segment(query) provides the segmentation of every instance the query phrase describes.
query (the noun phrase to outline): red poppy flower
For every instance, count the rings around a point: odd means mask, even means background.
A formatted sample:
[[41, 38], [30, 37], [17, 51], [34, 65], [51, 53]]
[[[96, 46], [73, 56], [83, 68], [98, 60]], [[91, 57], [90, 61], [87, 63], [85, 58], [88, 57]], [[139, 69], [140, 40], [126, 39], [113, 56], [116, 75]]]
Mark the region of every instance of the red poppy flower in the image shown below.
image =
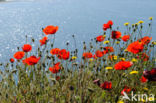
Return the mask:
[[144, 37], [137, 41], [141, 41], [144, 45], [150, 43], [150, 42], [152, 39], [152, 37], [144, 36], [146, 37]]
[[114, 68], [117, 70], [125, 70], [132, 66], [132, 62], [128, 61], [122, 61], [118, 62], [117, 64], [115, 64]]
[[40, 59], [40, 57], [38, 58], [35, 56], [31, 56], [23, 60], [23, 64], [32, 65], [33, 65], [37, 64]]
[[119, 39], [121, 36], [121, 32], [119, 31], [112, 31], [112, 34], [111, 35], [112, 39]]
[[95, 52], [96, 57], [102, 57], [104, 54], [102, 51], [98, 50]]
[[123, 41], [126, 42], [130, 39], [130, 35], [124, 35], [122, 38]]
[[40, 41], [41, 45], [40, 43], [41, 46], [47, 43], [48, 39], [46, 36], [44, 37], [43, 37]]
[[112, 83], [108, 81], [106, 81], [100, 85], [101, 88], [107, 90], [113, 89], [112, 88]]
[[138, 41], [136, 41], [128, 45], [127, 49], [128, 51], [133, 53], [136, 54], [143, 51], [144, 47], [143, 43]]
[[99, 35], [101, 36], [96, 37], [96, 39], [99, 43], [100, 42], [104, 41], [105, 37], [103, 35]]
[[156, 77], [156, 68], [153, 68], [150, 72], [151, 75], [155, 75]]
[[149, 71], [145, 70], [143, 73], [143, 76], [149, 80], [150, 81], [156, 81], [156, 68], [151, 68], [153, 69]]
[[24, 52], [28, 52], [32, 50], [32, 46], [29, 44], [24, 44], [22, 48]]
[[53, 55], [57, 55], [59, 53], [60, 49], [58, 48], [55, 48], [51, 49], [50, 53]]
[[122, 95], [124, 95], [124, 92], [129, 93], [131, 90], [132, 89], [126, 86], [125, 87], [121, 92]]
[[60, 76], [56, 76], [56, 80], [59, 80], [60, 78]]
[[106, 54], [110, 52], [114, 52], [114, 51], [113, 47], [112, 47], [106, 46], [108, 47], [104, 47], [104, 49], [103, 53]]
[[142, 76], [140, 80], [143, 84], [144, 83], [148, 81], [148, 79], [143, 76]]
[[142, 59], [144, 61], [148, 61], [149, 60], [149, 56], [145, 53], [142, 53], [141, 56], [137, 56], [138, 60], [139, 58]]
[[114, 23], [110, 20], [106, 23], [108, 24], [103, 24], [103, 30], [105, 31], [110, 28], [113, 24]]
[[97, 56], [94, 54], [92, 57], [95, 59], [97, 59]]
[[10, 62], [13, 63], [14, 63], [15, 60], [12, 58], [10, 58]]
[[71, 52], [64, 50], [66, 49], [63, 49], [59, 51], [58, 55], [57, 55], [59, 59], [64, 59], [65, 60], [69, 59], [70, 53]]
[[18, 60], [23, 58], [25, 54], [23, 51], [19, 51], [14, 54], [14, 58]]
[[43, 31], [46, 35], [51, 34], [55, 34], [58, 30], [58, 26], [49, 25], [48, 27], [47, 25], [47, 27], [43, 29]]
[[58, 63], [57, 63], [52, 67], [49, 68], [50, 71], [55, 74], [56, 73], [58, 73], [60, 69], [60, 65], [59, 67], [60, 63], [59, 61]]
[[84, 52], [83, 55], [84, 58], [92, 58], [93, 56], [91, 52]]

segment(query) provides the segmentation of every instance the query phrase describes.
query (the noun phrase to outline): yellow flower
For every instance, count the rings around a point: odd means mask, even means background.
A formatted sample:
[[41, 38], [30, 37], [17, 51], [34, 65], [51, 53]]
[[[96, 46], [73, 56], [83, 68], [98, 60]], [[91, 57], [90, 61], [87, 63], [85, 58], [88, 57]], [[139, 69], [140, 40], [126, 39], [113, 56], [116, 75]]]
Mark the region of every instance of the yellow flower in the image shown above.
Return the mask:
[[73, 61], [74, 60], [78, 58], [75, 56], [72, 57]]
[[129, 24], [129, 22], [124, 23], [125, 26], [128, 26]]
[[156, 41], [153, 41], [152, 44], [156, 45]]
[[88, 60], [91, 62], [94, 60], [92, 58]]
[[156, 98], [149, 97], [149, 99], [148, 97], [149, 101], [154, 101], [155, 99]]
[[154, 17], [149, 17], [149, 20], [152, 20], [153, 18]]
[[123, 61], [125, 61], [125, 58], [119, 58]]
[[108, 40], [103, 42], [104, 44], [108, 44], [110, 42]]
[[135, 26], [138, 26], [140, 24], [136, 23]]
[[109, 70], [107, 69], [113, 69], [113, 67], [106, 67], [105, 69]]
[[126, 49], [123, 51], [128, 52], [128, 50]]
[[136, 24], [132, 24], [132, 27], [136, 26], [134, 25]]
[[145, 87], [143, 89], [147, 91], [149, 89]]
[[146, 101], [142, 98], [141, 101], [144, 102]]
[[117, 60], [117, 56], [112, 57], [115, 59], [113, 60]]
[[107, 35], [103, 35], [104, 39], [106, 36]]
[[116, 103], [124, 103], [124, 101], [120, 100]]
[[117, 41], [116, 44], [119, 44], [120, 42], [121, 41]]
[[138, 71], [131, 71], [130, 74], [138, 74]]
[[144, 21], [141, 20], [137, 23], [141, 24], [145, 22]]
[[131, 61], [133, 62], [137, 62], [138, 60], [134, 58], [133, 57]]

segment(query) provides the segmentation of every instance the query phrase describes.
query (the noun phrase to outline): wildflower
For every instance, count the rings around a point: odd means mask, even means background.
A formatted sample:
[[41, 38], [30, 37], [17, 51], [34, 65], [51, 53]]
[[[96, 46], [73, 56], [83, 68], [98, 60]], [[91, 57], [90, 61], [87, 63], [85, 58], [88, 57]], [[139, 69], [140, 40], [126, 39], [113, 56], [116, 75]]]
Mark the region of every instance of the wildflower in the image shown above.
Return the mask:
[[107, 90], [113, 89], [112, 88], [112, 83], [108, 81], [106, 81], [100, 85], [101, 88]]
[[116, 44], [119, 44], [120, 42], [121, 41], [116, 41]]
[[60, 66], [60, 62], [56, 63], [53, 67], [49, 67], [49, 69], [53, 74], [54, 72], [54, 74], [59, 72], [60, 68], [59, 64]]
[[41, 46], [47, 43], [48, 39], [46, 36], [44, 37], [43, 37], [40, 41], [41, 45], [40, 43]]
[[123, 41], [126, 42], [130, 39], [130, 35], [124, 35], [122, 38]]
[[125, 61], [125, 58], [120, 58], [120, 60]]
[[47, 27], [43, 29], [43, 31], [46, 35], [51, 34], [55, 34], [58, 30], [58, 26], [49, 25], [48, 27], [47, 25]]
[[93, 56], [91, 52], [84, 52], [83, 55], [84, 58], [92, 58]]
[[150, 81], [156, 81], [156, 68], [151, 68], [153, 69], [149, 71], [145, 70], [143, 73], [143, 76]]
[[64, 50], [66, 49], [63, 49], [59, 51], [58, 55], [57, 55], [59, 59], [64, 59], [65, 60], [69, 59], [70, 53], [71, 52]]
[[124, 92], [129, 93], [131, 90], [131, 88], [130, 88], [126, 86], [125, 86], [123, 90], [121, 92], [122, 95], [124, 95]]
[[50, 50], [50, 53], [53, 55], [57, 55], [59, 53], [60, 49], [58, 48], [54, 48]]
[[105, 31], [110, 28], [113, 24], [114, 23], [110, 20], [106, 23], [108, 24], [103, 24], [103, 30]]
[[96, 39], [99, 43], [100, 42], [104, 41], [105, 37], [103, 35], [99, 35], [101, 36], [96, 37]]
[[91, 62], [94, 60], [92, 58], [88, 60]]
[[128, 45], [127, 49], [128, 51], [133, 53], [136, 54], [143, 51], [144, 47], [143, 43], [139, 42], [140, 41], [136, 41]]
[[144, 87], [143, 89], [147, 91], [148, 91], [148, 88]]
[[148, 81], [148, 79], [143, 76], [142, 76], [140, 80], [143, 84], [144, 83]]
[[110, 42], [108, 40], [103, 42], [104, 44], [108, 44]]
[[15, 60], [12, 58], [10, 58], [10, 62], [13, 63], [14, 63]]
[[153, 97], [149, 97], [148, 100], [150, 101], [154, 101], [156, 99]]
[[77, 57], [75, 56], [73, 56], [72, 59], [73, 60], [77, 59]]
[[23, 64], [32, 65], [33, 65], [37, 64], [40, 59], [40, 57], [37, 58], [36, 56], [31, 56], [23, 60]]
[[131, 71], [130, 74], [138, 74], [138, 71]]
[[114, 60], [117, 60], [117, 56], [114, 56]]
[[18, 60], [23, 58], [25, 54], [23, 51], [19, 51], [15, 53], [14, 56], [15, 59], [19, 59]]
[[144, 23], [144, 21], [140, 20], [142, 21], [137, 22], [140, 24]]
[[95, 59], [99, 58], [94, 54], [93, 57]]
[[140, 24], [136, 23], [135, 26], [138, 26]]
[[121, 61], [117, 63], [116, 63], [114, 67], [116, 70], [125, 70], [132, 66], [133, 63], [129, 61]]
[[137, 62], [138, 60], [134, 58], [133, 57], [131, 61], [133, 62]]
[[60, 78], [60, 76], [56, 76], [56, 77], [57, 82]]
[[125, 26], [128, 26], [129, 24], [129, 22], [124, 23]]
[[156, 45], [156, 41], [153, 41], [152, 44], [155, 45]]
[[119, 31], [112, 31], [112, 34], [111, 35], [112, 39], [119, 39], [121, 36], [121, 32]]
[[28, 52], [32, 50], [32, 46], [29, 44], [24, 44], [22, 48], [24, 52]]
[[114, 51], [113, 47], [112, 47], [106, 46], [108, 47], [104, 47], [104, 49], [103, 53], [106, 54], [110, 52], [114, 52]]
[[137, 56], [138, 60], [139, 58], [142, 59], [144, 61], [148, 61], [149, 60], [149, 56], [145, 53], [142, 53], [141, 56]]
[[149, 20], [152, 20], [153, 18], [154, 17], [149, 17]]
[[102, 51], [98, 50], [95, 52], [96, 57], [102, 57], [104, 54]]
[[128, 52], [128, 50], [126, 49], [123, 51]]
[[149, 43], [152, 39], [152, 37], [144, 36], [146, 37], [144, 37], [137, 41], [141, 41], [144, 45], [149, 44]]
[[106, 67], [105, 69], [109, 70], [107, 69], [113, 69], [113, 67]]
[[120, 100], [116, 103], [124, 103], [124, 101]]

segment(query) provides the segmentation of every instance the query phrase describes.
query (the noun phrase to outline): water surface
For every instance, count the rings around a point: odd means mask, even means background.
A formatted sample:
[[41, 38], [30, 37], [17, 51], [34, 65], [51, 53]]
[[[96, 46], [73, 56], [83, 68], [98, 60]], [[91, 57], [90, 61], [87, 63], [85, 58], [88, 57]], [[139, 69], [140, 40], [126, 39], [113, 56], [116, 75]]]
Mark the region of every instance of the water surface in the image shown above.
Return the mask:
[[[74, 48], [73, 42], [72, 35], [75, 34], [77, 39], [77, 44], [79, 48], [82, 48], [82, 41], [88, 41], [92, 38], [103, 33], [102, 27], [103, 23], [107, 22], [109, 20], [114, 20], [115, 27], [120, 26], [120, 30], [123, 32], [126, 28], [122, 25], [126, 22], [130, 22], [132, 24], [137, 22], [141, 20], [145, 21], [146, 26], [148, 22], [148, 17], [156, 18], [156, 14], [155, 12], [156, 8], [155, 3], [156, 5], [156, 0], [37, 0], [21, 1], [19, 0], [15, 2], [6, 2], [0, 3], [0, 49], [0, 61], [5, 61], [12, 57], [13, 53], [17, 51], [16, 47], [18, 46], [21, 47], [25, 42], [25, 35], [28, 35], [30, 41], [31, 37], [33, 37], [38, 41], [42, 36], [41, 28], [50, 25], [59, 25], [59, 30], [56, 35], [56, 47], [65, 48], [65, 44], [67, 41], [71, 42], [70, 45], [71, 48]], [[153, 25], [153, 30], [152, 35], [154, 41], [156, 38], [156, 20], [154, 20]]]

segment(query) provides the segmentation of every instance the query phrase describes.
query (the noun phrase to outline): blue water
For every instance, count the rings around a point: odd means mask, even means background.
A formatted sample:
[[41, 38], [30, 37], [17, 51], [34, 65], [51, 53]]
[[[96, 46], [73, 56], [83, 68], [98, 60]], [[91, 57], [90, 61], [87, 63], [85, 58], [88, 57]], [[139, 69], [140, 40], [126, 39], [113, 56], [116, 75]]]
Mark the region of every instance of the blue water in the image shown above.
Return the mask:
[[125, 31], [124, 23], [129, 21], [132, 25], [140, 20], [145, 21], [144, 25], [147, 25], [149, 21], [148, 18], [152, 16], [154, 18], [152, 36], [154, 41], [156, 38], [156, 14], [155, 12], [156, 8], [155, 3], [156, 5], [156, 0], [40, 0], [38, 1], [32, 1], [26, 2], [22, 1], [10, 2], [4, 2], [0, 3], [0, 61], [5, 61], [12, 57], [13, 53], [17, 51], [16, 47], [18, 46], [21, 47], [25, 42], [25, 35], [28, 35], [30, 41], [31, 37], [34, 37], [36, 40], [36, 44], [42, 36], [41, 28], [50, 25], [59, 25], [59, 30], [56, 35], [56, 43], [55, 41], [56, 46], [54, 47], [65, 48], [66, 42], [69, 41], [71, 46], [69, 47], [74, 48], [72, 36], [74, 34], [76, 35], [78, 48], [82, 48], [82, 41], [88, 41], [92, 38], [103, 33], [102, 26], [105, 23], [109, 20], [114, 20], [114, 27], [120, 26], [121, 32]]

